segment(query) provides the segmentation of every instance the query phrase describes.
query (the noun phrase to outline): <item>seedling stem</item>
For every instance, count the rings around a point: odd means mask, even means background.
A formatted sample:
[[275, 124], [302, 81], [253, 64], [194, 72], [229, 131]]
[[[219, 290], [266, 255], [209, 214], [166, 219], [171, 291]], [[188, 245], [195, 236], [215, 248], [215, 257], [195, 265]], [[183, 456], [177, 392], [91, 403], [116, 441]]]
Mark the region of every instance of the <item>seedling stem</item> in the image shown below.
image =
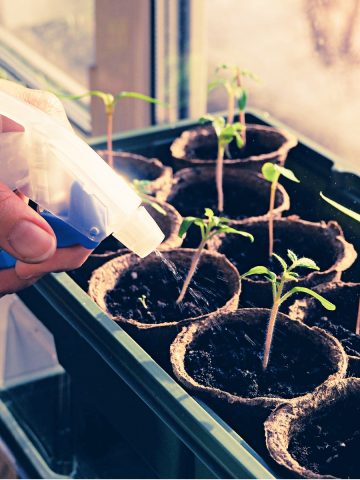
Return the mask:
[[180, 304], [183, 300], [198, 265], [203, 250], [210, 239], [217, 235], [230, 233], [237, 234], [247, 237], [252, 241], [254, 240], [252, 235], [246, 232], [236, 230], [229, 225], [230, 219], [223, 217], [217, 217], [211, 209], [207, 208], [205, 210], [205, 218], [193, 217], [188, 217], [184, 218], [179, 230], [179, 236], [182, 238], [188, 230], [193, 224], [199, 227], [201, 234], [201, 241], [192, 258], [189, 270], [186, 277], [178, 298], [175, 304]]
[[269, 258], [271, 258], [273, 254], [274, 236], [274, 230], [273, 226], [274, 220], [274, 214], [276, 194], [279, 178], [282, 175], [291, 181], [299, 183], [299, 181], [292, 171], [271, 162], [268, 162], [263, 165], [262, 169], [262, 173], [265, 179], [271, 183], [270, 192], [269, 217], [268, 227], [269, 245]]
[[314, 261], [306, 257], [298, 258], [294, 251], [288, 250], [288, 256], [291, 262], [289, 266], [285, 260], [273, 252], [273, 255], [279, 262], [283, 270], [279, 281], [277, 275], [264, 266], [258, 266], [254, 267], [240, 277], [243, 278], [253, 275], [265, 275], [265, 278], [271, 283], [273, 295], [273, 304], [271, 311], [265, 339], [262, 367], [265, 372], [268, 366], [274, 331], [280, 305], [295, 293], [300, 292], [311, 295], [321, 303], [323, 307], [329, 310], [335, 310], [336, 306], [317, 293], [308, 288], [302, 287], [294, 287], [283, 295], [284, 286], [287, 281], [298, 281], [299, 274], [293, 270], [300, 267], [315, 270], [320, 270]]
[[218, 199], [218, 211], [223, 213], [224, 207], [223, 180], [223, 163], [225, 148], [235, 139], [238, 147], [242, 147], [242, 140], [240, 133], [244, 126], [237, 122], [232, 124], [226, 122], [224, 117], [209, 115], [200, 118], [200, 122], [211, 121], [216, 134], [218, 143], [217, 150], [216, 172], [215, 176]]
[[89, 96], [94, 97], [99, 97], [103, 101], [106, 117], [106, 126], [107, 148], [106, 152], [107, 158], [107, 163], [113, 168], [114, 165], [113, 160], [114, 154], [112, 146], [113, 124], [113, 118], [116, 104], [123, 98], [133, 98], [145, 101], [149, 103], [158, 104], [162, 104], [159, 100], [137, 92], [132, 92], [122, 91], [116, 94], [116, 95], [98, 90], [92, 90], [79, 95], [66, 95], [62, 94], [57, 96], [62, 98], [73, 99], [78, 99]]

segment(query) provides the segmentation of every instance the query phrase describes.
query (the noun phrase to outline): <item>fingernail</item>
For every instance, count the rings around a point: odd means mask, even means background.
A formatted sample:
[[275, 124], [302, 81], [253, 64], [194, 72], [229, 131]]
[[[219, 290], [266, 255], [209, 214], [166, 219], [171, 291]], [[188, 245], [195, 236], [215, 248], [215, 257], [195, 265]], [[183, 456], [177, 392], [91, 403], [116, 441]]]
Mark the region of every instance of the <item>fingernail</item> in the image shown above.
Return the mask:
[[10, 232], [8, 239], [9, 244], [14, 250], [18, 258], [27, 262], [41, 262], [49, 258], [54, 254], [56, 247], [56, 240], [53, 235], [50, 234], [35, 223], [25, 220], [20, 220], [15, 225]]

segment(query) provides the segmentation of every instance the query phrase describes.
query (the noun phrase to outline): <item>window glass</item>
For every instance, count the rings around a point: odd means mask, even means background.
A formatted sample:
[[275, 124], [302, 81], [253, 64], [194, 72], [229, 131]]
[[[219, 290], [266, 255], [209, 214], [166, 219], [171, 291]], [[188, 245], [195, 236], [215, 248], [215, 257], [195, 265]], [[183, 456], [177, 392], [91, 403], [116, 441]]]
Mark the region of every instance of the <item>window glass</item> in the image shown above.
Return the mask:
[[[339, 155], [344, 166], [360, 169], [359, 113], [360, 107], [360, 0], [270, 0], [241, 1], [237, 0], [209, 0], [204, 3], [206, 9], [208, 54], [208, 74], [211, 79], [216, 66], [223, 63], [236, 64], [249, 69], [261, 77], [261, 83], [247, 82], [249, 93], [249, 105], [265, 111]], [[209, 108], [212, 112], [226, 107], [224, 92], [217, 90], [209, 95]]]
[[[62, 70], [71, 79], [85, 86], [88, 86], [88, 70], [93, 60], [93, 0], [63, 0], [59, 2], [44, 0], [0, 0], [0, 26], [3, 32], [2, 39], [13, 52], [19, 56], [19, 60], [32, 62], [31, 53], [36, 56], [37, 53], [43, 60], [43, 72], [45, 76], [48, 69], [55, 66]], [[14, 58], [14, 71], [19, 65]]]

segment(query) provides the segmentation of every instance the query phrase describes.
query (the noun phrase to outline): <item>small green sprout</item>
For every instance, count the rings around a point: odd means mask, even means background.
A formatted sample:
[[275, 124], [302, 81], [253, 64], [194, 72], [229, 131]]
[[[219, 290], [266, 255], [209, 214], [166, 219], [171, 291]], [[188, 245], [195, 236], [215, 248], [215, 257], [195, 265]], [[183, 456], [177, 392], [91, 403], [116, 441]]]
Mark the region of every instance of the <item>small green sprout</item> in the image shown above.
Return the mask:
[[237, 234], [249, 238], [252, 243], [255, 238], [249, 233], [237, 230], [229, 225], [230, 219], [215, 216], [213, 211], [209, 208], [205, 208], [205, 218], [193, 217], [188, 217], [184, 218], [179, 230], [179, 237], [182, 238], [193, 224], [200, 228], [201, 236], [201, 241], [192, 259], [190, 268], [176, 303], [178, 304], [182, 302], [192, 278], [195, 272], [203, 250], [210, 239], [222, 233], [227, 234]]
[[216, 166], [216, 183], [218, 199], [218, 211], [223, 213], [224, 207], [223, 180], [223, 160], [226, 146], [230, 144], [234, 138], [239, 148], [244, 144], [240, 134], [244, 126], [238, 122], [231, 124], [226, 122], [224, 117], [211, 115], [209, 114], [200, 118], [200, 122], [211, 121], [218, 140], [218, 146]]
[[230, 73], [230, 76], [215, 79], [215, 80], [209, 83], [208, 87], [208, 91], [211, 91], [220, 86], [224, 87], [227, 93], [228, 99], [228, 113], [227, 120], [229, 124], [233, 123], [235, 114], [234, 109], [234, 104], [236, 103], [239, 110], [239, 121], [244, 127], [241, 134], [243, 142], [239, 148], [241, 148], [245, 145], [246, 141], [245, 110], [248, 96], [247, 91], [243, 86], [243, 78], [245, 77], [258, 82], [259, 78], [254, 74], [248, 70], [240, 69], [240, 67], [223, 64], [216, 68], [215, 72], [218, 74], [222, 72]]
[[[320, 194], [321, 198], [341, 212], [358, 222], [360, 222], [360, 214], [348, 208], [324, 195], [321, 191]], [[360, 335], [360, 301], [359, 299], [355, 331], [356, 335]]]
[[114, 167], [113, 159], [114, 155], [112, 144], [113, 124], [113, 118], [116, 105], [122, 98], [132, 98], [141, 100], [155, 104], [162, 104], [159, 100], [137, 92], [122, 91], [114, 95], [109, 93], [98, 90], [93, 90], [77, 95], [58, 95], [59, 97], [69, 99], [80, 99], [88, 96], [100, 98], [104, 104], [107, 123], [107, 148], [106, 152], [109, 166]]
[[273, 251], [273, 213], [275, 205], [275, 201], [276, 191], [279, 179], [281, 175], [282, 175], [289, 180], [299, 183], [298, 179], [292, 171], [292, 170], [286, 168], [270, 162], [266, 162], [262, 168], [262, 173], [265, 179], [271, 183], [270, 197], [269, 216], [269, 258], [271, 258]]
[[290, 265], [282, 258], [273, 252], [273, 255], [279, 262], [283, 270], [279, 280], [276, 274], [264, 266], [257, 266], [252, 268], [240, 277], [243, 278], [254, 275], [264, 275], [267, 280], [271, 283], [273, 296], [273, 304], [268, 325], [264, 349], [263, 366], [264, 371], [267, 369], [271, 347], [274, 329], [280, 305], [295, 293], [300, 292], [310, 295], [316, 299], [328, 310], [335, 310], [336, 306], [317, 293], [306, 287], [294, 287], [286, 293], [283, 294], [284, 286], [287, 281], [298, 281], [299, 275], [294, 270], [298, 268], [306, 268], [312, 270], [319, 270], [319, 268], [312, 259], [304, 257], [300, 258], [292, 251], [288, 249], [287, 254], [290, 261]]
[[147, 297], [145, 294], [143, 294], [139, 297], [138, 298], [139, 302], [141, 303], [144, 308], [144, 309], [148, 310]]
[[166, 211], [162, 208], [160, 204], [156, 202], [154, 198], [150, 195], [149, 186], [152, 181], [144, 180], [134, 179], [132, 183], [134, 189], [141, 199], [143, 204], [149, 205], [155, 210], [161, 214], [165, 216], [167, 215]]

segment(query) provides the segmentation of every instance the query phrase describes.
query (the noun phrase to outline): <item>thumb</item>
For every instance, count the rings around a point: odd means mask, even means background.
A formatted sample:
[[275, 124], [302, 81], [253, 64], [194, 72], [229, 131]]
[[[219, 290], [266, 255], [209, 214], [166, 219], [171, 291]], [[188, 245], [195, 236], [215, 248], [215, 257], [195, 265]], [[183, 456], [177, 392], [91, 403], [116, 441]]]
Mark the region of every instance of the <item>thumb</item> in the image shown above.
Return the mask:
[[13, 256], [22, 261], [28, 263], [39, 263], [53, 256], [56, 249], [56, 238], [51, 228], [45, 220], [33, 210], [5, 185], [0, 183], [0, 247]]

